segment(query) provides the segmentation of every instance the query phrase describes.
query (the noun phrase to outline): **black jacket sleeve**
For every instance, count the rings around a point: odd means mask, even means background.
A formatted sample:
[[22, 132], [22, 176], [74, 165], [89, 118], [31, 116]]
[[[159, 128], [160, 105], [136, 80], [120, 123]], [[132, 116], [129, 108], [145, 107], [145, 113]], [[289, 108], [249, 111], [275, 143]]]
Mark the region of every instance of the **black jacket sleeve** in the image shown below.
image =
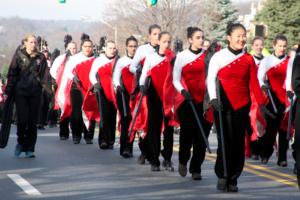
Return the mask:
[[7, 79], [7, 84], [5, 90], [5, 94], [9, 96], [10, 95], [12, 94], [15, 86], [19, 78], [19, 72], [20, 70], [18, 65], [19, 61], [19, 59], [17, 51], [16, 51], [13, 57], [8, 70]]

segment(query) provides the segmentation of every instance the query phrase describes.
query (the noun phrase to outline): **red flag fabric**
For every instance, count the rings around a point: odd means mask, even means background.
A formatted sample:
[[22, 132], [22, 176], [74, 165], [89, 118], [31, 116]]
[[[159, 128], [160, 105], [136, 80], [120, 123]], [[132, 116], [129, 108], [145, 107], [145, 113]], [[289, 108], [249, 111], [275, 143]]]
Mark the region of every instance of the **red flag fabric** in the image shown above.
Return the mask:
[[88, 90], [90, 89], [92, 84], [90, 83], [89, 76], [90, 71], [93, 63], [95, 59], [93, 58], [88, 60], [87, 60], [79, 64], [75, 67], [73, 72], [76, 77], [80, 80], [80, 83], [79, 87], [81, 91], [84, 98], [83, 100], [82, 111], [84, 122], [87, 128], [89, 127], [89, 123], [92, 119], [98, 122], [100, 121], [100, 116], [97, 103], [96, 97], [94, 93]]

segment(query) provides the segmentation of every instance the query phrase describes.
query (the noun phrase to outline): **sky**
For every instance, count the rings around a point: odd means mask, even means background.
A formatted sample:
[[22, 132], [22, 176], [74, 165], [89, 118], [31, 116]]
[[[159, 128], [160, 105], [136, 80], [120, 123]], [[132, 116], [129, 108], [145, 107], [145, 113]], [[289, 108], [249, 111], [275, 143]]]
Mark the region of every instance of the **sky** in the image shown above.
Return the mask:
[[[96, 20], [102, 16], [103, 11], [112, 0], [66, 0], [66, 4], [60, 4], [58, 0], [0, 0], [0, 17], [12, 17], [17, 16], [22, 18], [37, 19], [44, 19], [67, 20], [82, 20], [83, 15], [85, 19]], [[246, 0], [232, 0], [235, 1], [248, 1]], [[137, 1], [133, 0], [131, 1]]]
[[109, 0], [66, 0], [66, 4], [60, 4], [58, 0], [0, 0], [0, 17], [12, 17], [17, 16], [22, 18], [37, 19], [43, 19], [66, 20], [81, 20], [83, 16], [90, 18], [94, 20], [101, 17], [104, 9], [108, 7], [105, 6]]

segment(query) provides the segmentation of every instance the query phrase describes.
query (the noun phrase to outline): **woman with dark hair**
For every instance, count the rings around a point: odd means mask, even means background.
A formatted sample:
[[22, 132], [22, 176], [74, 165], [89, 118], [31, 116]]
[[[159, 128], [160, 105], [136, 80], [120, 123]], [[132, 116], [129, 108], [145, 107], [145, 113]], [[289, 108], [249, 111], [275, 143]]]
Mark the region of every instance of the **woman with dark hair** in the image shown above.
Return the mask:
[[[133, 110], [135, 106], [134, 104], [137, 103], [137, 99], [139, 98], [138, 91], [138, 84], [141, 73], [145, 60], [146, 56], [155, 52], [158, 45], [158, 37], [161, 31], [161, 27], [156, 24], [152, 24], [154, 25], [149, 26], [148, 31], [148, 43], [143, 45], [139, 46], [132, 61], [130, 66], [129, 69], [131, 73], [135, 74], [136, 85], [134, 89], [131, 94], [132, 102], [131, 110]], [[146, 157], [147, 159], [148, 157], [148, 147], [149, 145], [147, 135], [144, 137], [141, 136], [139, 142], [139, 146], [141, 153], [141, 154], [138, 159], [138, 163], [141, 164], [145, 164]], [[134, 127], [134, 131], [141, 131], [145, 132], [146, 124], [144, 119], [147, 112], [147, 107], [146, 109], [145, 103], [143, 103], [140, 109], [140, 111]]]
[[[248, 144], [246, 144], [246, 148], [248, 147], [248, 153], [246, 149], [246, 154], [247, 154], [247, 152], [249, 157], [250, 155], [253, 160], [259, 160], [259, 158], [261, 146], [259, 141], [263, 134], [263, 131], [265, 127], [265, 120], [264, 120], [261, 112], [260, 111], [254, 95], [252, 91], [251, 94], [251, 101], [250, 118], [250, 125], [247, 132], [248, 132], [248, 136], [246, 142], [248, 142]], [[252, 40], [252, 44], [253, 56], [256, 66], [256, 67], [257, 72], [260, 65], [260, 64], [264, 57], [262, 53], [264, 46], [264, 39], [261, 37], [257, 36]]]
[[[64, 73], [66, 74], [66, 78], [72, 82], [71, 88], [68, 92], [70, 97], [70, 101], [72, 109], [70, 120], [71, 127], [73, 140], [73, 144], [79, 144], [82, 137], [82, 133], [84, 133], [84, 138], [87, 144], [91, 144], [94, 136], [94, 123], [92, 123], [88, 130], [84, 125], [82, 114], [83, 95], [78, 85], [80, 85], [77, 77], [75, 76], [74, 71], [78, 66], [83, 65], [91, 65], [94, 59], [92, 50], [93, 46], [93, 42], [87, 38], [82, 40], [81, 47], [81, 52], [78, 53], [70, 57], [70, 60], [67, 62]], [[65, 116], [65, 113], [63, 113], [62, 116]], [[63, 112], [68, 112], [66, 110]], [[85, 78], [88, 79], [88, 77]]]
[[8, 96], [14, 96], [17, 113], [17, 140], [18, 142], [15, 149], [15, 156], [19, 157], [23, 151], [27, 158], [34, 158], [35, 146], [37, 138], [37, 122], [41, 100], [42, 90], [46, 83], [45, 78], [45, 73], [47, 66], [47, 62], [45, 56], [37, 51], [37, 41], [35, 35], [27, 35], [24, 40], [24, 46], [18, 49], [15, 54], [10, 65], [7, 77], [7, 85], [4, 93]]
[[197, 122], [190, 104], [193, 103], [197, 111], [198, 117], [202, 124], [206, 137], [208, 137], [212, 124], [205, 120], [203, 116], [203, 101], [206, 88], [205, 85], [205, 66], [204, 62], [206, 53], [202, 48], [204, 37], [204, 33], [199, 27], [189, 27], [187, 30], [187, 37], [190, 47], [177, 55], [174, 66], [173, 75], [173, 84], [177, 91], [175, 106], [175, 112], [177, 113], [180, 124], [179, 153], [179, 166], [178, 170], [180, 175], [184, 178], [187, 174], [187, 164], [191, 156], [191, 150], [193, 147], [193, 152], [189, 167], [189, 171], [192, 175], [192, 180], [201, 180], [201, 166], [205, 158], [206, 146], [199, 129], [197, 125]]
[[283, 86], [285, 82], [287, 72], [287, 68], [289, 60], [289, 56], [286, 55], [287, 49], [287, 39], [283, 34], [279, 34], [274, 38], [273, 43], [274, 53], [266, 58], [262, 61], [258, 70], [258, 79], [261, 87], [270, 100], [267, 105], [267, 108], [272, 111], [274, 117], [264, 116], [267, 124], [266, 127], [265, 134], [261, 137], [260, 142], [262, 147], [260, 154], [262, 163], [266, 165], [274, 150], [273, 145], [274, 147], [275, 142], [277, 133], [279, 133], [278, 148], [279, 152], [277, 164], [282, 167], [287, 167], [287, 151], [288, 147], [287, 132], [287, 124], [284, 120], [286, 105], [287, 98], [285, 89]]
[[[238, 192], [237, 180], [243, 169], [245, 157], [244, 153], [245, 135], [247, 124], [246, 120], [248, 117], [251, 103], [250, 98], [250, 88], [254, 93], [259, 105], [263, 105], [262, 98], [262, 93], [257, 79], [255, 63], [252, 56], [244, 51], [244, 47], [246, 43], [246, 28], [242, 25], [238, 23], [228, 25], [226, 33], [228, 42], [228, 47], [221, 50], [213, 55], [210, 61], [209, 66], [207, 80], [207, 86], [211, 104], [215, 110], [214, 118], [217, 130], [218, 147], [217, 152], [217, 158], [215, 166], [215, 172], [218, 178], [217, 190], [226, 190], [230, 192]], [[223, 124], [220, 124], [219, 114], [221, 113]], [[265, 112], [267, 112], [264, 106], [260, 108]], [[224, 148], [221, 147], [223, 142]]]
[[[125, 158], [132, 157], [133, 145], [133, 140], [131, 143], [128, 133], [129, 126], [132, 118], [129, 105], [130, 101], [130, 94], [133, 89], [134, 85], [134, 75], [129, 71], [129, 67], [135, 54], [138, 44], [138, 40], [132, 36], [126, 39], [126, 55], [119, 59], [114, 70], [113, 75], [113, 84], [116, 91], [117, 106], [120, 114], [120, 124], [121, 128], [120, 145], [120, 155]], [[125, 97], [122, 100], [122, 94]], [[127, 114], [125, 117], [125, 109]], [[125, 104], [126, 108], [123, 107]], [[123, 105], [123, 100], [125, 101]]]
[[[141, 93], [146, 94], [147, 96], [148, 117], [147, 120], [147, 135], [149, 143], [149, 160], [151, 164], [151, 171], [160, 171], [160, 163], [159, 156], [161, 152], [161, 135], [162, 125], [165, 121], [164, 132], [164, 149], [162, 153], [163, 158], [164, 156], [163, 167], [168, 170], [173, 171], [173, 166], [171, 161], [173, 144], [173, 127], [169, 126], [168, 123], [169, 120], [164, 116], [164, 111], [163, 104], [164, 106], [165, 95], [171, 98], [171, 97], [165, 94], [164, 85], [167, 75], [168, 70], [171, 68], [171, 63], [174, 56], [170, 49], [171, 43], [171, 34], [167, 32], [161, 32], [158, 37], [159, 43], [159, 47], [157, 52], [147, 55], [145, 61], [139, 83]], [[148, 78], [152, 79], [148, 82]]]
[[[117, 111], [115, 105], [115, 95], [113, 89], [112, 75], [113, 69], [115, 65], [117, 57], [117, 50], [115, 42], [111, 40], [107, 42], [105, 49], [105, 53], [100, 55], [99, 57], [94, 60], [89, 76], [90, 81], [93, 86], [95, 92], [99, 92], [101, 101], [98, 98], [98, 105], [102, 109], [102, 113], [100, 113], [100, 120], [103, 122], [100, 122], [100, 131], [99, 133], [98, 142], [100, 149], [113, 149], [115, 141], [116, 121], [116, 113]], [[101, 126], [101, 123], [103, 123], [103, 126]]]

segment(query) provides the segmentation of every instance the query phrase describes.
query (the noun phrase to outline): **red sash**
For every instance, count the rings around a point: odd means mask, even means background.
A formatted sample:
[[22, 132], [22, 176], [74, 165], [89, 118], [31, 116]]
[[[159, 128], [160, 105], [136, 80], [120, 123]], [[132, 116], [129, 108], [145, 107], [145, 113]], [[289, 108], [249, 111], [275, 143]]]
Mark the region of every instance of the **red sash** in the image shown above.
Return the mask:
[[287, 71], [287, 67], [289, 59], [289, 57], [286, 58], [286, 59], [278, 64], [272, 68], [267, 72], [267, 76], [270, 83], [271, 87], [273, 91], [276, 95], [280, 101], [281, 103], [285, 104], [286, 100], [286, 91], [284, 85]]
[[123, 68], [121, 74], [122, 72], [122, 81], [125, 88], [129, 94], [133, 92], [134, 86], [134, 82], [135, 84], [134, 79], [135, 81], [134, 76], [134, 74], [129, 71], [129, 66], [131, 65], [129, 65]]

